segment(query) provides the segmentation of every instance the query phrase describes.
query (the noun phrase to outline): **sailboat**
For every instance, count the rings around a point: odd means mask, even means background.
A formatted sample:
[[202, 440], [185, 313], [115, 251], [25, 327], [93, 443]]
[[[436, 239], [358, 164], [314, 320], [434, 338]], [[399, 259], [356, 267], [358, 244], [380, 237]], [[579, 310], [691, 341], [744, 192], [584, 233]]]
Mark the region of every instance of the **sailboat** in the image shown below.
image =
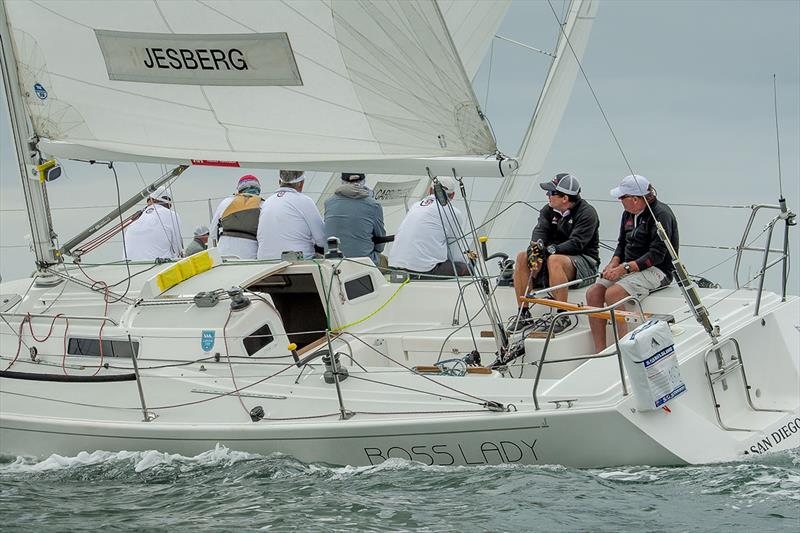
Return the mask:
[[[122, 262], [100, 265], [82, 265], [80, 244], [113, 223], [156, 187], [174, 182], [191, 165], [366, 172], [407, 180], [411, 191], [441, 174], [503, 180], [489, 221], [509, 197], [531, 187], [569, 94], [553, 89], [572, 85], [597, 3], [575, 0], [568, 8], [545, 87], [520, 157], [507, 157], [497, 146], [469, 82], [501, 19], [506, 2], [479, 2], [470, 10], [450, 10], [435, 0], [293, 3], [157, 1], [119, 5], [100, 2], [0, 2], [3, 75], [37, 262], [34, 277], [0, 284], [0, 454], [43, 456], [93, 450], [157, 450], [194, 456], [218, 445], [259, 454], [283, 453], [305, 461], [368, 466], [396, 458], [432, 465], [555, 464], [590, 467], [632, 464], [671, 465], [723, 461], [797, 446], [800, 441], [800, 354], [792, 341], [798, 319], [798, 297], [786, 295], [787, 238], [777, 256], [767, 242], [760, 281], [773, 265], [784, 268], [782, 293], [698, 287], [687, 277], [638, 303], [634, 313], [615, 305], [604, 309], [569, 308], [578, 326], [564, 333], [509, 337], [501, 322], [516, 309], [513, 290], [488, 275], [488, 252], [474, 222], [463, 236], [464, 245], [479, 251], [474, 278], [422, 282], [377, 270], [369, 259], [337, 256], [305, 260], [289, 254], [278, 261], [239, 261], [221, 257], [214, 248], [174, 262]], [[46, 185], [59, 175], [57, 159], [164, 163], [175, 167], [68, 242], [54, 242]], [[665, 328], [672, 343], [660, 375], [636, 375], [643, 366], [624, 358], [619, 341], [596, 355], [585, 319], [589, 314], [608, 316], [612, 335], [618, 319]], [[768, 228], [789, 231], [795, 217], [784, 203], [759, 208], [775, 212]], [[497, 218], [494, 235], [514, 225]], [[572, 290], [569, 301], [580, 304], [584, 291]], [[661, 391], [651, 398], [642, 386]]]

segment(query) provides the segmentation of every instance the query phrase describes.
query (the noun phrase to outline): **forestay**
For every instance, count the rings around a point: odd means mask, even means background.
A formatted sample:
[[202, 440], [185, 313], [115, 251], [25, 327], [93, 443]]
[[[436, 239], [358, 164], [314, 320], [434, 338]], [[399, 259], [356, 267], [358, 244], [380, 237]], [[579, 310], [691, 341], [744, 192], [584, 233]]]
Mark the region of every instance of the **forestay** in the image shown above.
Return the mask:
[[[40, 145], [51, 154], [63, 157], [105, 157], [127, 161], [198, 162], [230, 162], [248, 166], [326, 161], [350, 161], [495, 154], [496, 149], [437, 3], [432, 0], [273, 2], [154, 1], [148, 2], [69, 2], [64, 1], [5, 2], [23, 92]], [[481, 46], [470, 46], [469, 62], [475, 62]]]

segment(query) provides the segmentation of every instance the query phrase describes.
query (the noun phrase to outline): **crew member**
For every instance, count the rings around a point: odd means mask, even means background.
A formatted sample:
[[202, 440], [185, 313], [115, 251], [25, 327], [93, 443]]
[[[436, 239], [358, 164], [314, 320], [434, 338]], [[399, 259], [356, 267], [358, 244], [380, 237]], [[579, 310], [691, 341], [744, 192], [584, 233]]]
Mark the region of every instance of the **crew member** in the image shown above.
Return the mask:
[[324, 221], [326, 238], [335, 236], [339, 239], [341, 252], [347, 257], [369, 257], [376, 266], [388, 266], [385, 258], [380, 252], [384, 250], [385, 243], [375, 243], [372, 237], [382, 237], [386, 234], [384, 225], [383, 208], [371, 195], [365, 183], [365, 173], [343, 173], [341, 176], [342, 184], [325, 203], [325, 212]]
[[[516, 318], [508, 328], [515, 331], [528, 325], [533, 321], [527, 303], [519, 300], [531, 288], [542, 288], [560, 285], [570, 281], [591, 278], [576, 285], [576, 289], [591, 284], [597, 271], [599, 263], [599, 221], [596, 209], [580, 197], [581, 186], [577, 178], [569, 173], [559, 173], [550, 181], [539, 184], [546, 193], [549, 203], [540, 210], [537, 224], [533, 230], [529, 247], [517, 255], [514, 268], [514, 284], [519, 310]], [[551, 290], [552, 297], [556, 300], [566, 302], [568, 297], [568, 287]], [[559, 333], [571, 324], [567, 318], [556, 322], [554, 332]]]
[[172, 193], [167, 187], [160, 187], [147, 198], [147, 206], [138, 218], [131, 223], [124, 231], [124, 241], [127, 260], [142, 261], [151, 261], [157, 259], [171, 259], [180, 257], [183, 248], [180, 230], [180, 219], [178, 215], [172, 208]]
[[203, 224], [194, 229], [194, 237], [184, 251], [184, 256], [189, 256], [207, 249], [207, 244], [209, 236], [209, 228]]
[[259, 217], [264, 200], [260, 197], [261, 189], [259, 180], [254, 175], [245, 175], [240, 178], [237, 184], [237, 192], [230, 197], [223, 199], [215, 213], [211, 223], [211, 233], [218, 238], [217, 246], [222, 256], [233, 256], [243, 259], [256, 259], [258, 248], [257, 234]]
[[259, 220], [257, 233], [258, 245], [258, 259], [280, 259], [283, 251], [300, 251], [306, 259], [315, 256], [315, 248], [324, 249], [325, 239], [324, 223], [313, 200], [302, 193], [305, 178], [302, 171], [281, 170], [278, 190], [264, 201]]
[[463, 233], [463, 217], [460, 211], [452, 202], [455, 196], [456, 180], [449, 176], [441, 176], [437, 178], [448, 199], [447, 205], [441, 205], [434, 195], [434, 186], [429, 187], [428, 194], [423, 200], [412, 206], [396, 232], [394, 243], [390, 252], [389, 263], [392, 268], [398, 268], [418, 274], [425, 274], [436, 277], [445, 276], [463, 276], [469, 274], [469, 268], [457, 240]]
[[[611, 196], [620, 200], [624, 209], [621, 220], [618, 243], [611, 261], [602, 271], [601, 277], [587, 292], [587, 303], [592, 306], [601, 307], [615, 303], [633, 294], [640, 300], [651, 292], [670, 283], [674, 269], [671, 258], [666, 246], [657, 233], [656, 221], [660, 222], [676, 252], [679, 247], [679, 235], [677, 221], [669, 206], [657, 200], [655, 191], [647, 178], [638, 174], [624, 177], [619, 186], [610, 191]], [[589, 319], [595, 347], [598, 352], [606, 348], [606, 320], [598, 318]], [[625, 323], [617, 321], [619, 334], [624, 335], [627, 330]]]

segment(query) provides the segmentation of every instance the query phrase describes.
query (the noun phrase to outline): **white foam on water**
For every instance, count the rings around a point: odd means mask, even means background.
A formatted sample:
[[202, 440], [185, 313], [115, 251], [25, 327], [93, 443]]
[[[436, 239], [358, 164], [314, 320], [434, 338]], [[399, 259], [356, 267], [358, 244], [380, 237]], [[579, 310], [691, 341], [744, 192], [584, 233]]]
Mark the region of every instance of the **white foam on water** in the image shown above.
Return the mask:
[[134, 461], [134, 472], [140, 473], [162, 465], [184, 464], [193, 464], [205, 466], [212, 466], [223, 463], [229, 465], [242, 461], [261, 457], [260, 456], [244, 452], [234, 451], [218, 443], [214, 448], [192, 457], [150, 450], [141, 452], [125, 451], [114, 452], [102, 451], [87, 452], [83, 451], [72, 457], [54, 454], [41, 461], [28, 457], [18, 457], [12, 462], [0, 468], [0, 473], [32, 473], [56, 471], [110, 463]]

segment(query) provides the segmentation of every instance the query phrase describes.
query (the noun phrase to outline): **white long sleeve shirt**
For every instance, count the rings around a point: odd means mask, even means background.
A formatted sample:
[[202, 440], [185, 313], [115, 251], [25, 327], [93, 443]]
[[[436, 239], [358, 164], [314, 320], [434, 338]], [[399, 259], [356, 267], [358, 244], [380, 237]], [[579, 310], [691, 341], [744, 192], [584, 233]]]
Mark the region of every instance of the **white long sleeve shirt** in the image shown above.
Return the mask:
[[450, 259], [459, 262], [467, 263], [455, 239], [461, 235], [461, 228], [465, 228], [460, 210], [453, 205], [443, 206], [439, 205], [434, 196], [430, 195], [412, 206], [396, 232], [394, 242], [389, 255], [390, 266], [417, 272], [428, 272], [438, 264]]
[[183, 249], [180, 228], [180, 218], [176, 212], [161, 205], [154, 204], [145, 208], [140, 217], [129, 225], [124, 231], [127, 260], [153, 260], [157, 258], [179, 258]]
[[257, 237], [258, 243], [258, 259], [280, 259], [283, 251], [300, 251], [306, 257], [314, 257], [314, 245], [324, 248], [325, 240], [324, 222], [313, 200], [307, 196], [289, 187], [280, 187], [277, 191], [264, 201], [260, 214]]

